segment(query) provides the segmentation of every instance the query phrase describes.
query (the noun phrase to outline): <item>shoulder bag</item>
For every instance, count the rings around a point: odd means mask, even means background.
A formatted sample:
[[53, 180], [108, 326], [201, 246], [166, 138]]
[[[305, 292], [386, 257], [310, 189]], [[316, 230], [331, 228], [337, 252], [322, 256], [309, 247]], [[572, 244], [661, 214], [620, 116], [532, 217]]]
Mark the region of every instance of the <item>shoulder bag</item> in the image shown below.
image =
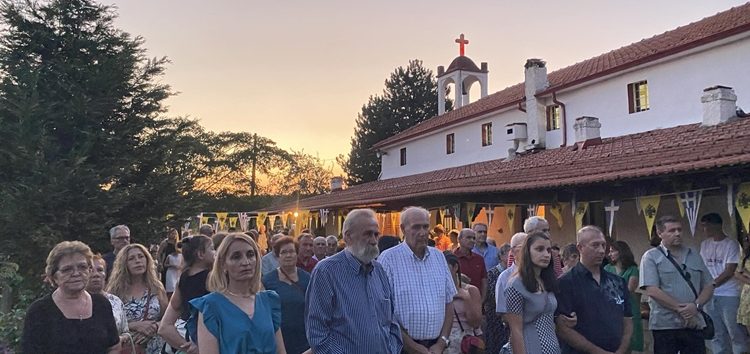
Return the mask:
[[[485, 354], [485, 344], [481, 337], [475, 335], [475, 330], [473, 335], [464, 335], [461, 340], [460, 350], [462, 354]], [[454, 307], [454, 313], [459, 324], [462, 334], [464, 333], [464, 329], [462, 325], [461, 321], [457, 312]]]
[[[697, 309], [702, 316], [706, 325], [703, 329], [698, 331], [702, 334], [701, 335], [705, 340], [709, 340], [713, 339], [715, 334], [715, 330], [713, 321], [709, 315], [701, 309]], [[675, 260], [662, 249], [661, 246], [658, 246], [659, 251], [670, 261], [680, 274], [687, 283], [694, 294], [696, 301], [698, 297], [698, 293], [689, 278]]]

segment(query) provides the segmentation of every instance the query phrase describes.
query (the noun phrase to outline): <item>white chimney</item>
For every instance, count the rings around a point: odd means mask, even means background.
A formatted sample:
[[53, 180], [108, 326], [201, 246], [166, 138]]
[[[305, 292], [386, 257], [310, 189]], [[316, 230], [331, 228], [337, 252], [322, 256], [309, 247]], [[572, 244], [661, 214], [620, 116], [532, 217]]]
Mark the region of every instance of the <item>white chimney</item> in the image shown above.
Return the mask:
[[339, 191], [343, 190], [344, 184], [344, 182], [343, 177], [337, 176], [331, 178], [331, 191]]
[[600, 131], [601, 125], [598, 118], [584, 116], [576, 119], [574, 125], [576, 144], [580, 150], [589, 146], [598, 145], [602, 143]]
[[526, 141], [527, 144], [526, 149], [542, 148], [545, 146], [546, 128], [546, 110], [544, 105], [538, 101], [535, 95], [549, 87], [549, 83], [547, 75], [546, 63], [540, 59], [527, 59], [525, 66], [525, 90], [528, 137]]
[[711, 126], [720, 124], [728, 121], [735, 117], [737, 108], [736, 103], [737, 97], [734, 91], [731, 87], [721, 86], [718, 85], [704, 89], [701, 99], [703, 110], [703, 126]]

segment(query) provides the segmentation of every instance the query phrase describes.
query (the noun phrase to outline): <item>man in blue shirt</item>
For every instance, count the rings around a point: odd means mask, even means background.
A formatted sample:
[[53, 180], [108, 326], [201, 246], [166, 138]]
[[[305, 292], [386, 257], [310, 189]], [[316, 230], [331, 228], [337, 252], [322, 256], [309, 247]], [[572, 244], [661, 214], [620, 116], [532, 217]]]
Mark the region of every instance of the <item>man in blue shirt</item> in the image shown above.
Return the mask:
[[562, 317], [557, 320], [557, 333], [561, 341], [563, 353], [575, 354], [582, 353], [623, 353], [628, 350], [633, 328], [628, 286], [623, 279], [617, 275], [605, 271], [602, 264], [605, 256], [606, 241], [601, 230], [595, 226], [586, 226], [577, 232], [577, 247], [580, 253], [580, 262], [570, 271], [560, 278], [558, 300], [558, 313], [570, 316], [573, 312], [577, 317], [577, 324], [572, 328], [562, 323]]
[[486, 271], [488, 271], [494, 267], [499, 263], [498, 252], [498, 248], [487, 243], [488, 225], [481, 223], [477, 223], [473, 225], [473, 229], [476, 235], [476, 245], [471, 251], [483, 257]]
[[306, 293], [305, 310], [307, 338], [313, 352], [317, 354], [332, 353], [355, 353], [364, 351], [375, 354], [396, 354], [401, 352], [402, 346], [401, 330], [394, 315], [394, 306], [392, 290], [386, 273], [382, 266], [373, 260], [380, 254], [377, 245], [379, 233], [378, 223], [374, 212], [369, 209], [355, 209], [348, 214], [343, 224], [343, 232], [346, 248], [341, 252], [326, 258], [316, 265], [312, 273], [312, 277]]

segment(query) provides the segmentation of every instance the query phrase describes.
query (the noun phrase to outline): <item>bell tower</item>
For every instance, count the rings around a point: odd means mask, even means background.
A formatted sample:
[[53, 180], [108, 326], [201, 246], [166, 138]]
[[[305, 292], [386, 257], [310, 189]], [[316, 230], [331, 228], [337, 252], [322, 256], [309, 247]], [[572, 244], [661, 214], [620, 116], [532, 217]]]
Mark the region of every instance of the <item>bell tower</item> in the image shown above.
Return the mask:
[[448, 84], [454, 83], [455, 88], [454, 97], [454, 110], [470, 103], [470, 98], [469, 94], [471, 86], [475, 83], [479, 83], [481, 90], [481, 98], [488, 96], [488, 71], [486, 62], [481, 62], [481, 68], [476, 65], [472, 60], [465, 55], [465, 47], [469, 42], [462, 33], [455, 42], [459, 44], [459, 56], [452, 61], [447, 70], [442, 66], [438, 67], [437, 75], [438, 87], [438, 114], [441, 115], [445, 113], [445, 97]]

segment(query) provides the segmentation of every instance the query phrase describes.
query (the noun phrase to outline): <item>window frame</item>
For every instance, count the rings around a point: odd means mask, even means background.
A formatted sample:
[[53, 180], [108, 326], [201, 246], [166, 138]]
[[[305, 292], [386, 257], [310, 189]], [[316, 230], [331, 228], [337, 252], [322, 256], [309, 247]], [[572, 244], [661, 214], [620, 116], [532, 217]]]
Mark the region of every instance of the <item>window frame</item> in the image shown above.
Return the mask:
[[628, 97], [628, 106], [629, 114], [631, 114], [650, 110], [650, 97], [648, 84], [648, 80], [641, 80], [639, 81], [630, 83], [627, 85]]
[[489, 123], [483, 123], [481, 126], [481, 137], [482, 147], [490, 146], [493, 144], [492, 137], [492, 122], [487, 122]]
[[454, 154], [455, 152], [455, 133], [451, 133], [446, 135], [446, 155]]
[[400, 149], [400, 166], [404, 166], [407, 164], [406, 155], [406, 147], [404, 147]]
[[[560, 130], [562, 125], [562, 109], [560, 105], [554, 104], [555, 105], [550, 105], [546, 107], [546, 131]], [[556, 125], [552, 124], [556, 122]]]

